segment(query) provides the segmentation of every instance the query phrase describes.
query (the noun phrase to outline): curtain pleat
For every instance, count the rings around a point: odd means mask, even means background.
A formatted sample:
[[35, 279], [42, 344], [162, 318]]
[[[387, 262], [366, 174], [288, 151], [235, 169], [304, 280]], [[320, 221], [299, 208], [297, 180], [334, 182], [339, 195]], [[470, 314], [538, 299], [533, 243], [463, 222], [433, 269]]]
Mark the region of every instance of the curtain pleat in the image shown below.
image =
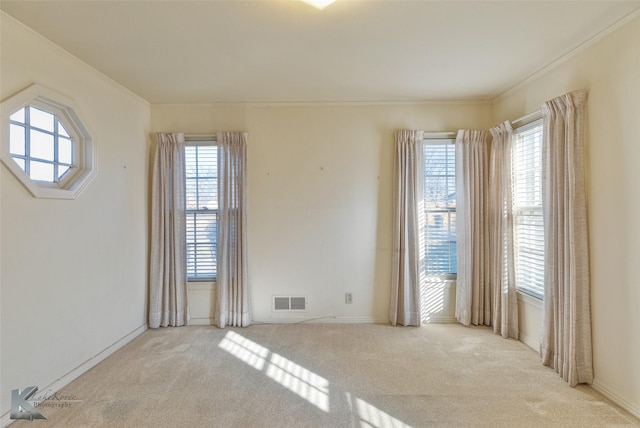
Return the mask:
[[153, 328], [171, 326], [181, 326], [188, 322], [186, 257], [185, 191], [185, 169], [184, 152], [185, 146], [183, 134], [170, 134], [158, 133], [153, 167], [152, 192], [150, 276], [149, 326]]
[[488, 130], [460, 130], [457, 136], [456, 143], [456, 194], [457, 212], [456, 216], [458, 263], [455, 318], [464, 325], [491, 325], [491, 305], [492, 299], [487, 262], [490, 252], [488, 236], [488, 214], [486, 206], [488, 197], [489, 157]]
[[421, 322], [420, 287], [419, 212], [422, 200], [423, 166], [422, 154], [423, 132], [404, 130], [396, 132], [395, 139], [395, 153], [394, 160], [396, 181], [394, 191], [394, 221], [392, 257], [392, 276], [389, 318], [392, 325], [419, 326]]
[[219, 177], [218, 178], [218, 230], [217, 243], [218, 247], [216, 311], [215, 320], [218, 327], [223, 328], [228, 325], [245, 327], [251, 325], [250, 292], [248, 274], [247, 219], [246, 205], [247, 169], [247, 134], [236, 132], [219, 132], [217, 136]]
[[489, 217], [489, 230], [488, 239], [491, 250], [488, 261], [489, 279], [492, 295], [491, 309], [493, 330], [503, 336], [518, 339], [519, 332], [517, 299], [515, 279], [513, 213], [512, 204], [512, 165], [511, 160], [512, 138], [512, 129], [509, 121], [491, 129], [492, 140], [490, 152], [490, 170], [488, 207]]
[[545, 280], [541, 356], [544, 364], [553, 368], [572, 386], [582, 383], [592, 383], [593, 377], [591, 334], [589, 256], [585, 177], [584, 168], [584, 131], [586, 91], [576, 91], [546, 102], [542, 107], [544, 122], [543, 157], [543, 207], [545, 231]]

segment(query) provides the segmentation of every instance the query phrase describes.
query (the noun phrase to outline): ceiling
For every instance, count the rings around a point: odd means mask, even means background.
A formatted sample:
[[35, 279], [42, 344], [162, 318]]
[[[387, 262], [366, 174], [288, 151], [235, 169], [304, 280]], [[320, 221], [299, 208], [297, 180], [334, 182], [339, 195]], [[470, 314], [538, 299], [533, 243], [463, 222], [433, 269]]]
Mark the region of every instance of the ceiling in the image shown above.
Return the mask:
[[21, 1], [1, 0], [1, 9], [151, 103], [231, 103], [382, 102], [448, 100], [490, 100], [562, 57], [630, 15], [640, 13], [640, 1], [368, 1], [340, 0], [321, 11], [301, 1], [149, 1]]

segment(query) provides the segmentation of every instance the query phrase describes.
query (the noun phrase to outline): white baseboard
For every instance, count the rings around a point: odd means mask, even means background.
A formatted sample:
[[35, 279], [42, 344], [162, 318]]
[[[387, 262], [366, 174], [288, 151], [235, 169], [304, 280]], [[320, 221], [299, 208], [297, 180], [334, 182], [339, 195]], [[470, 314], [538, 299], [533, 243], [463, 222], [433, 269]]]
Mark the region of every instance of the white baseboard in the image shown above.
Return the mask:
[[539, 347], [540, 345], [538, 341], [525, 334], [522, 333], [524, 332], [519, 332], [519, 340], [537, 352], [539, 351]]
[[437, 324], [452, 323], [456, 323], [458, 322], [455, 316], [441, 315], [430, 315], [427, 321], [422, 323], [431, 324]]
[[604, 385], [595, 378], [591, 386], [594, 390], [602, 395], [637, 418], [640, 418], [640, 407], [631, 403], [614, 392], [611, 389]]
[[255, 324], [295, 324], [299, 323], [318, 324], [388, 324], [389, 322], [387, 318], [365, 317], [348, 317], [326, 316], [320, 317], [296, 317], [257, 319], [253, 320]]
[[[48, 385], [43, 388], [39, 388], [38, 393], [38, 397], [47, 398], [51, 396], [108, 357], [147, 330], [147, 325], [141, 325], [120, 339], [108, 346], [97, 354]], [[15, 421], [10, 418], [10, 410], [0, 418], [0, 427], [6, 427]]]
[[214, 320], [211, 318], [191, 318], [188, 325], [191, 326], [209, 326], [214, 325]]

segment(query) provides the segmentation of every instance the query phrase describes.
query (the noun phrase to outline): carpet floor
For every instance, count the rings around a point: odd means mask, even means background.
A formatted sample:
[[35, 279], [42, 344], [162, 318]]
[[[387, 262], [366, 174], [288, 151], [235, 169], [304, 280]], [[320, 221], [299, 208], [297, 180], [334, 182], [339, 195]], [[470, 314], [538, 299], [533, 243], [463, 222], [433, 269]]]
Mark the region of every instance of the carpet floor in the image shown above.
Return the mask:
[[48, 421], [17, 421], [12, 427], [400, 427], [640, 427], [640, 421], [603, 397], [588, 386], [569, 387], [553, 370], [542, 366], [536, 352], [520, 342], [502, 338], [486, 328], [468, 328], [455, 324], [430, 324], [416, 329], [369, 324], [269, 324], [244, 328], [187, 327], [148, 330], [57, 393], [54, 397], [38, 406]]

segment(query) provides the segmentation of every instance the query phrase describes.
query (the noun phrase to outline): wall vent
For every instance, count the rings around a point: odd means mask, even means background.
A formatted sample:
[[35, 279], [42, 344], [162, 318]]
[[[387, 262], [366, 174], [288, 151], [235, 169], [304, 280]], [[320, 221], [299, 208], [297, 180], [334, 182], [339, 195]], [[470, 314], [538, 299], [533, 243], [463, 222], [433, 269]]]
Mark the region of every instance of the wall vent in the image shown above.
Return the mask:
[[272, 310], [274, 311], [281, 312], [285, 311], [289, 312], [294, 311], [306, 311], [306, 297], [296, 296], [274, 296], [272, 300]]

